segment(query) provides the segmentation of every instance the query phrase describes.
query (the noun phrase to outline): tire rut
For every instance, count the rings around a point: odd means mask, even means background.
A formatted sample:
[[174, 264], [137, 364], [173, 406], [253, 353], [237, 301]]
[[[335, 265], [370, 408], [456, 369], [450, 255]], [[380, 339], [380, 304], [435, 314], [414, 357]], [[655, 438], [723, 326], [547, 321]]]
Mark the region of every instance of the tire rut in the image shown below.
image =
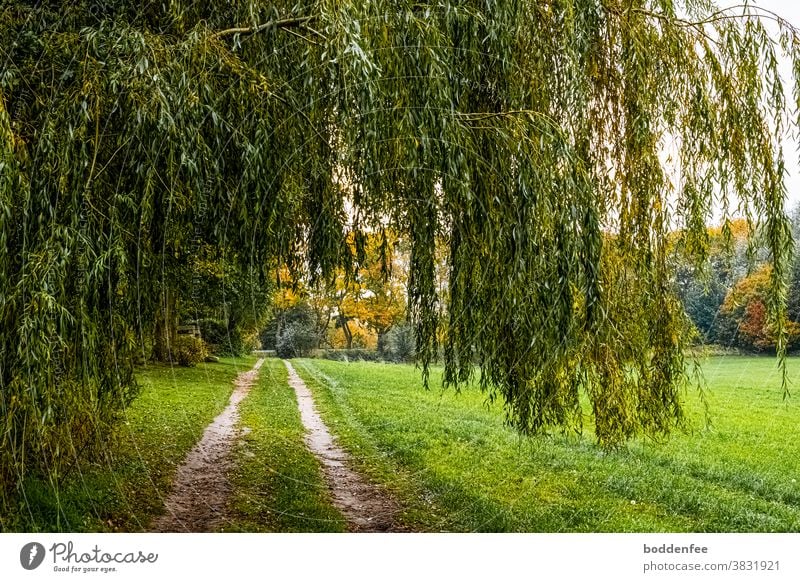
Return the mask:
[[255, 383], [264, 360], [260, 358], [251, 370], [239, 374], [234, 382], [235, 388], [226, 407], [206, 428], [202, 437], [189, 453], [177, 472], [172, 491], [165, 503], [165, 513], [153, 522], [150, 532], [209, 532], [219, 528], [227, 518], [227, 505], [231, 492], [231, 487], [227, 477], [227, 472], [231, 465], [231, 451], [238, 434], [236, 427], [239, 418], [238, 407]]
[[289, 362], [284, 360], [289, 376], [289, 383], [296, 393], [302, 423], [306, 429], [305, 442], [307, 447], [315, 455], [322, 465], [324, 476], [329, 488], [334, 506], [341, 512], [347, 521], [349, 529], [356, 532], [391, 532], [402, 531], [396, 519], [400, 509], [397, 503], [376, 485], [368, 481], [349, 466], [349, 456], [336, 442], [318, 413], [311, 392]]

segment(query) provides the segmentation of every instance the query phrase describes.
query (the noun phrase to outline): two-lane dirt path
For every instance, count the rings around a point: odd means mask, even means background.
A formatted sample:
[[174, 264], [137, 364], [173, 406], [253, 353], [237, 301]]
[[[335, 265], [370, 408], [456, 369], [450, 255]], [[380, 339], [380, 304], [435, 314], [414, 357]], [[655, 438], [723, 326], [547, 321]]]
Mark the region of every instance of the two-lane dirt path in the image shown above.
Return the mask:
[[[226, 476], [231, 467], [231, 452], [238, 436], [236, 425], [239, 419], [238, 407], [255, 383], [264, 360], [260, 358], [251, 370], [239, 374], [228, 405], [205, 430], [203, 436], [189, 453], [177, 472], [172, 491], [165, 501], [165, 513], [152, 523], [151, 532], [210, 532], [218, 530], [228, 518], [228, 504], [233, 490]], [[311, 392], [288, 361], [284, 361], [289, 377], [289, 383], [296, 395], [302, 423], [306, 430], [305, 444], [320, 462], [333, 504], [347, 520], [349, 529], [358, 532], [377, 532], [400, 531], [396, 518], [399, 510], [398, 504], [381, 489], [364, 478], [351, 467], [348, 455], [336, 442], [318, 413]]]

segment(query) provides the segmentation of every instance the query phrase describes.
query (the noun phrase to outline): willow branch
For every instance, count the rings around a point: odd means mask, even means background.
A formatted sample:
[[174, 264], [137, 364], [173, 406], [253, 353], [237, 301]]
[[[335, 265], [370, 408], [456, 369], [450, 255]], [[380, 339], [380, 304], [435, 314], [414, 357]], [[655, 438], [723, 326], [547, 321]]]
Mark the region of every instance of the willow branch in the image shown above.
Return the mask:
[[[695, 28], [699, 30], [706, 25], [713, 24], [721, 21], [734, 20], [740, 20], [748, 18], [754, 18], [774, 21], [779, 25], [788, 28], [796, 35], [800, 34], [797, 27], [776, 12], [753, 5], [743, 4], [726, 7], [713, 13], [703, 20], [692, 21], [673, 16], [644, 9], [635, 8], [630, 10], [634, 13], [661, 20], [669, 21], [678, 26], [689, 27]], [[731, 14], [731, 12], [741, 8], [744, 12], [737, 14]]]
[[307, 42], [315, 45], [320, 46], [320, 43], [295, 31], [288, 27], [285, 31], [292, 35], [297, 37]]
[[307, 16], [303, 17], [289, 18], [281, 20], [273, 20], [251, 27], [235, 27], [222, 30], [213, 34], [211, 38], [221, 38], [237, 34], [242, 35], [249, 35], [256, 34], [269, 29], [276, 28], [287, 28], [300, 27], [316, 18], [316, 16]]

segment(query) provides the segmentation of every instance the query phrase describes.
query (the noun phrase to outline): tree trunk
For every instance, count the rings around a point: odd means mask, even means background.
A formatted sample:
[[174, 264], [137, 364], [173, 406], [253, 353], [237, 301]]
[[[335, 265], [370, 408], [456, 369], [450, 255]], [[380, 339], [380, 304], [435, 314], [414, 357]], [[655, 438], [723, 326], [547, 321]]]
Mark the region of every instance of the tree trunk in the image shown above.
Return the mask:
[[342, 329], [345, 336], [347, 350], [352, 349], [353, 336], [348, 323], [348, 319], [340, 314], [339, 318]]
[[160, 307], [156, 315], [154, 331], [154, 342], [153, 357], [154, 361], [167, 362], [171, 360], [171, 353], [177, 333], [177, 315], [175, 294], [167, 288], [162, 294], [160, 303]]
[[382, 328], [377, 330], [377, 342], [376, 349], [380, 354], [384, 354], [386, 349], [385, 343], [386, 341], [386, 335], [388, 331], [388, 328]]
[[276, 327], [274, 339], [274, 343], [276, 350], [280, 340], [280, 338], [283, 327], [285, 315], [285, 311], [280, 311], [276, 318]]
[[316, 336], [317, 334], [317, 349], [321, 349], [324, 341], [326, 337], [326, 332], [330, 324], [331, 316], [329, 311], [323, 324], [321, 315], [317, 317]]

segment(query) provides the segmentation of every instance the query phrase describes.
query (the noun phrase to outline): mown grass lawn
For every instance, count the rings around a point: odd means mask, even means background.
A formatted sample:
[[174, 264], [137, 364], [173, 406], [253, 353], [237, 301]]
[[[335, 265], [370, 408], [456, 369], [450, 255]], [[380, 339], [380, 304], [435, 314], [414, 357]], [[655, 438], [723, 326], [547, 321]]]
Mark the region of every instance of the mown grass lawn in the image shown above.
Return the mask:
[[591, 434], [525, 439], [504, 425], [500, 404], [488, 407], [485, 394], [470, 386], [458, 394], [437, 389], [441, 372], [433, 370], [431, 391], [422, 389], [419, 372], [412, 366], [308, 360], [298, 360], [295, 366], [313, 391], [324, 418], [364, 472], [391, 489], [408, 508], [402, 518], [410, 528], [437, 531], [586, 531], [609, 532], [692, 531], [800, 531], [800, 359], [789, 359], [789, 374], [798, 394], [784, 402], [774, 358], [717, 357], [703, 363], [713, 426], [704, 427], [702, 403], [690, 389], [685, 405], [695, 430], [688, 434], [677, 433], [666, 443], [636, 441], [617, 451], [605, 452], [595, 445]]
[[238, 358], [224, 358], [218, 363], [202, 364], [192, 368], [152, 364], [137, 370], [137, 380], [142, 388], [140, 394], [124, 413], [122, 421], [110, 440], [104, 457], [93, 461], [82, 459], [56, 489], [46, 482], [30, 479], [18, 499], [19, 508], [15, 515], [0, 516], [0, 531], [140, 531], [147, 528], [152, 517], [163, 511], [163, 499], [168, 494], [177, 467], [216, 415], [227, 405], [236, 375], [252, 367], [256, 357]]
[[269, 359], [261, 367], [258, 381], [240, 407], [240, 438], [234, 454], [234, 467], [230, 477], [234, 493], [231, 505], [232, 519], [224, 528], [230, 531], [259, 532], [340, 532], [346, 529], [344, 518], [333, 506], [317, 460], [305, 446], [303, 439], [304, 431], [294, 391], [289, 385], [286, 367], [281, 360]]

